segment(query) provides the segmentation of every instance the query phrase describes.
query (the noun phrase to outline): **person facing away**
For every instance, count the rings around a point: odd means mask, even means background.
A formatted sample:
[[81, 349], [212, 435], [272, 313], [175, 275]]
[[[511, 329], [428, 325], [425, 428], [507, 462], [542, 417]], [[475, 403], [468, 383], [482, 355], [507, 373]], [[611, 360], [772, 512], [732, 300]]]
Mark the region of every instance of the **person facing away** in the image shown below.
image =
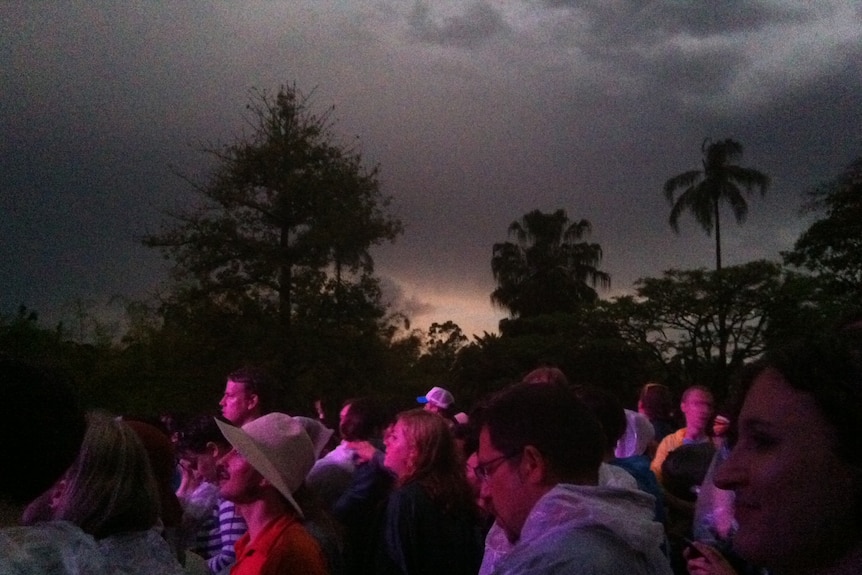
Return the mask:
[[221, 408], [223, 417], [232, 424], [239, 427], [272, 411], [274, 383], [269, 373], [261, 368], [250, 366], [245, 366], [228, 375], [223, 396], [219, 404]]
[[482, 548], [478, 512], [471, 489], [466, 479], [464, 467], [447, 421], [439, 414], [421, 409], [414, 409], [400, 413], [386, 435], [384, 464], [396, 477], [395, 488], [388, 498], [382, 536], [382, 547], [375, 571], [380, 574], [395, 573], [402, 575], [433, 575], [444, 573], [455, 575], [474, 575], [480, 565]]
[[304, 513], [294, 497], [316, 460], [311, 440], [300, 423], [284, 413], [272, 412], [247, 423], [241, 428], [219, 421], [218, 425], [224, 436], [233, 448], [219, 462], [219, 492], [222, 497], [234, 503], [248, 525], [248, 531], [236, 544], [236, 562], [230, 571], [231, 575], [264, 575], [280, 573], [301, 573], [311, 575], [328, 574], [326, 561], [320, 546], [303, 525]]
[[363, 575], [374, 572], [374, 566], [377, 538], [386, 502], [394, 481], [392, 474], [383, 466], [382, 440], [381, 436], [395, 412], [387, 403], [373, 397], [364, 397], [346, 400], [340, 414], [339, 430], [342, 442], [323, 459], [317, 462], [306, 481], [330, 502], [333, 515], [343, 527], [345, 564], [350, 575]]
[[638, 574], [667, 575], [671, 572], [668, 560], [661, 551], [664, 535], [662, 526], [653, 520], [654, 509], [652, 497], [638, 490], [598, 485], [605, 440], [600, 424], [572, 391], [560, 386], [531, 385], [520, 383], [505, 389], [491, 397], [481, 411], [477, 474], [482, 481], [481, 496], [495, 517], [495, 523], [487, 535], [481, 574], [509, 575], [600, 574]]
[[668, 435], [676, 431], [678, 427], [674, 420], [674, 403], [669, 387], [656, 382], [649, 382], [644, 384], [639, 393], [637, 408], [638, 412], [646, 416], [654, 428], [654, 441], [647, 450], [648, 455], [654, 456], [657, 445]]
[[[339, 433], [341, 440], [336, 447], [317, 461], [306, 478], [306, 482], [320, 497], [327, 509], [334, 512], [340, 521], [344, 521], [349, 513], [351, 502], [345, 501], [337, 507], [338, 502], [348, 489], [358, 465], [356, 452], [350, 445], [356, 442], [373, 442], [378, 443], [387, 418], [381, 402], [371, 396], [346, 400], [339, 414]], [[365, 518], [359, 518], [360, 528], [365, 524]]]
[[598, 388], [586, 387], [576, 392], [579, 399], [583, 401], [600, 423], [605, 437], [604, 463], [600, 466], [599, 477], [599, 484], [627, 487], [626, 483], [619, 480], [613, 481], [603, 478], [603, 470], [607, 474], [606, 467], [617, 468], [629, 475], [636, 481], [635, 487], [655, 498], [655, 520], [661, 523], [665, 521], [664, 499], [662, 490], [655, 476], [649, 468], [649, 461], [647, 456], [616, 458], [616, 448], [629, 429], [629, 422], [637, 419], [630, 419], [628, 414], [642, 418], [643, 424], [652, 432], [652, 427], [644, 416], [633, 412], [627, 412], [615, 397]]

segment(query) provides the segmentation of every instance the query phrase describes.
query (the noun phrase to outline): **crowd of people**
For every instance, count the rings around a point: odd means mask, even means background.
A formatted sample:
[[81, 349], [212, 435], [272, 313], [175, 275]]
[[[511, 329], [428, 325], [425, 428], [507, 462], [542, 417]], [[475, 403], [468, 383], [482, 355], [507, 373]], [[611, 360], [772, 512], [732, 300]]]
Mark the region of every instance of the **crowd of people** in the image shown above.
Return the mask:
[[0, 473], [0, 574], [100, 573], [146, 575], [200, 574], [469, 575], [643, 574], [742, 575], [749, 573], [838, 575], [862, 571], [862, 321], [838, 331], [770, 350], [739, 373], [738, 394], [719, 410], [708, 387], [696, 385], [684, 390], [677, 405], [669, 388], [654, 381], [641, 387], [636, 409], [625, 409], [618, 399], [599, 389], [571, 386], [560, 369], [544, 366], [457, 414], [455, 397], [449, 390], [434, 386], [409, 409], [399, 410], [374, 397], [350, 398], [342, 405], [336, 430], [320, 420], [273, 411], [272, 384], [263, 370], [245, 367], [228, 375], [218, 417], [206, 414], [147, 422], [81, 409], [70, 386], [55, 375], [13, 360], [0, 360], [0, 431], [11, 451]]

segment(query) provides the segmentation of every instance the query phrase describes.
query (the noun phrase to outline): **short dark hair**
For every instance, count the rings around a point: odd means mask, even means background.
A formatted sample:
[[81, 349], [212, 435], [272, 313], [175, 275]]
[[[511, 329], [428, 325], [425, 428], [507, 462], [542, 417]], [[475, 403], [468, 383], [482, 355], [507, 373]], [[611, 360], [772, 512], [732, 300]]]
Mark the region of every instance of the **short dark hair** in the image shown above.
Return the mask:
[[595, 387], [585, 387], [577, 392], [578, 397], [582, 400], [596, 417], [601, 425], [605, 436], [605, 449], [614, 449], [620, 439], [626, 431], [627, 423], [624, 407], [618, 399], [606, 391]]
[[177, 430], [178, 434], [176, 446], [176, 450], [178, 454], [190, 453], [203, 453], [206, 449], [207, 444], [211, 442], [224, 445], [230, 444], [224, 437], [213, 416], [207, 415], [198, 415], [190, 419]]
[[339, 426], [339, 431], [343, 440], [350, 441], [367, 441], [378, 437], [383, 429], [392, 419], [392, 410], [385, 407], [380, 399], [370, 397], [363, 397], [346, 400], [344, 405], [349, 407], [345, 416]]
[[251, 365], [241, 367], [228, 375], [226, 379], [243, 385], [246, 392], [257, 395], [260, 408], [261, 414], [265, 414], [273, 410], [273, 406], [275, 391], [275, 382], [271, 374], [266, 370], [260, 367]]
[[519, 383], [506, 388], [494, 395], [478, 413], [483, 428], [487, 428], [491, 442], [495, 448], [505, 454], [515, 454], [521, 452], [527, 445], [531, 445], [540, 452], [547, 461], [550, 468], [564, 480], [587, 477], [595, 477], [603, 457], [604, 436], [600, 423], [573, 391], [561, 386], [550, 386]]
[[13, 463], [0, 474], [0, 497], [14, 504], [29, 503], [56, 482], [72, 463], [79, 453], [87, 426], [84, 413], [70, 384], [62, 377], [16, 360], [0, 358], [0, 435], [3, 439], [8, 460]]
[[639, 396], [639, 400], [644, 412], [650, 420], [669, 420], [673, 419], [674, 405], [673, 398], [669, 388], [662, 384], [654, 382], [647, 382], [641, 389]]

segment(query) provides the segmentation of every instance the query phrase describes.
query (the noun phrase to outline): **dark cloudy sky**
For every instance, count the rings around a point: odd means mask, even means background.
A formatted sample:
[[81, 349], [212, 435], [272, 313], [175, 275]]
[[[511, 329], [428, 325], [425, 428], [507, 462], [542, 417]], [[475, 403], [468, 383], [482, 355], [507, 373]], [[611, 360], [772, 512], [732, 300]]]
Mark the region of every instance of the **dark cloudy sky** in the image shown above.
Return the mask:
[[113, 294], [139, 298], [166, 281], [166, 263], [137, 239], [162, 223], [162, 210], [188, 205], [194, 196], [169, 167], [202, 175], [209, 164], [195, 150], [199, 143], [225, 141], [241, 133], [250, 87], [271, 90], [294, 81], [320, 109], [335, 105], [336, 131], [348, 140], [358, 135], [366, 160], [380, 163], [382, 185], [407, 228], [396, 244], [375, 251], [378, 270], [396, 303], [420, 326], [452, 318], [470, 333], [493, 331], [504, 313], [491, 307], [491, 246], [506, 239], [507, 225], [531, 209], [566, 209], [572, 218], [589, 218], [614, 285], [607, 297], [630, 291], [634, 280], [673, 268], [711, 267], [714, 260], [712, 240], [686, 215], [679, 236], [670, 231], [661, 185], [671, 175], [699, 167], [702, 139], [732, 137], [745, 145], [743, 163], [772, 175], [773, 186], [766, 198], [751, 197], [748, 223], [723, 227], [726, 264], [780, 257], [810, 221], [799, 215], [802, 190], [837, 173], [862, 152], [862, 4], [856, 1], [541, 0], [294, 0], [279, 2], [28, 2], [0, 2], [0, 313], [11, 313], [22, 303], [50, 318], [63, 317], [75, 297], [105, 304]]

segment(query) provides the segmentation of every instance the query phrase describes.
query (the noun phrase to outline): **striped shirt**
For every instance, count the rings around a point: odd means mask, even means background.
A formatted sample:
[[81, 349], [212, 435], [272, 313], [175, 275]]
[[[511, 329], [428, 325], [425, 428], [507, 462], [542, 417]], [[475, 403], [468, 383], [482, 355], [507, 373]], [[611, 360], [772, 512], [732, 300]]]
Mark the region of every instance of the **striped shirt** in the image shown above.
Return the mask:
[[210, 572], [215, 574], [220, 572], [235, 562], [236, 558], [234, 545], [247, 531], [246, 523], [237, 512], [234, 503], [219, 498], [219, 502], [201, 526], [197, 534], [193, 550], [206, 560]]

